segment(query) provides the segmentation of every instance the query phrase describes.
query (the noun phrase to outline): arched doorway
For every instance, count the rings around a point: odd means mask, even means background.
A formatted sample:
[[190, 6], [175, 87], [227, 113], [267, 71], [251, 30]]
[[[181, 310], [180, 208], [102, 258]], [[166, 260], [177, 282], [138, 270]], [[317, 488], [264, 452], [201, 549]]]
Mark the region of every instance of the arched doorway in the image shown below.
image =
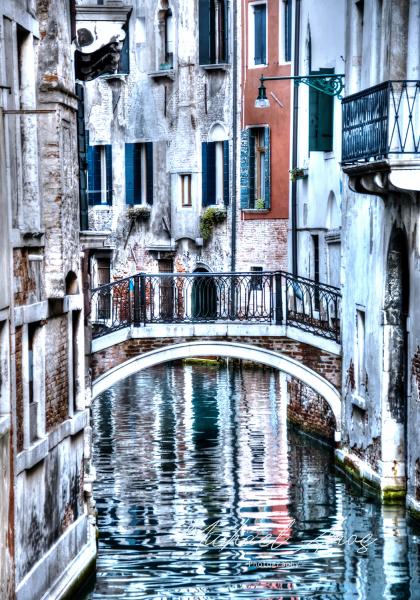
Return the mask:
[[390, 239], [387, 257], [384, 302], [384, 375], [385, 410], [384, 429], [386, 437], [383, 441], [383, 462], [391, 464], [393, 477], [399, 480], [399, 485], [405, 484], [406, 470], [406, 439], [407, 417], [407, 384], [408, 380], [407, 351], [408, 344], [407, 325], [407, 319], [409, 307], [409, 274], [407, 240], [405, 232], [400, 228], [394, 226]]
[[[217, 288], [213, 277], [200, 276], [200, 277], [195, 278], [192, 288], [192, 315], [193, 319], [202, 320], [214, 320], [217, 315]], [[208, 273], [208, 270], [203, 267], [199, 267], [193, 272], [198, 273]]]

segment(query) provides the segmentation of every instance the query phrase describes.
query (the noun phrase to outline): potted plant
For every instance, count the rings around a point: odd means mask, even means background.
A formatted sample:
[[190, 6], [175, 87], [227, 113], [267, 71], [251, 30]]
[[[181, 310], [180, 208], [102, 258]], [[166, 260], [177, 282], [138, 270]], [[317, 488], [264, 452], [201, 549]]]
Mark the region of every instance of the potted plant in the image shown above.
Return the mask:
[[306, 178], [308, 174], [308, 169], [300, 167], [295, 167], [297, 168], [290, 169], [289, 172], [290, 176], [290, 180], [293, 182], [297, 180]]
[[147, 205], [139, 205], [130, 207], [127, 211], [127, 216], [133, 221], [139, 221], [146, 220], [150, 218], [151, 208]]
[[218, 224], [222, 222], [226, 219], [226, 211], [224, 207], [208, 207], [203, 213], [200, 219], [200, 233], [203, 240], [206, 241], [210, 238], [214, 227]]

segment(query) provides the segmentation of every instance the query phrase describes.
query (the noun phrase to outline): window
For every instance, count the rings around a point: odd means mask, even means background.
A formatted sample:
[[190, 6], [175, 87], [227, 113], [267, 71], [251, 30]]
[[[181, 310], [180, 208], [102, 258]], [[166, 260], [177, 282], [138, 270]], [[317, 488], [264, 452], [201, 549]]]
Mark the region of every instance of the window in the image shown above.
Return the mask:
[[227, 10], [227, 0], [199, 0], [199, 59], [200, 65], [227, 63], [227, 25], [228, 21]]
[[[317, 234], [311, 236], [313, 245], [313, 271], [315, 284], [320, 284], [320, 266], [319, 243], [319, 235]], [[320, 298], [319, 289], [317, 285], [316, 285], [314, 295], [314, 306], [315, 310], [319, 310], [320, 306]]]
[[164, 44], [165, 64], [173, 68], [174, 42], [174, 33], [172, 12], [169, 8], [165, 13], [164, 26], [165, 35]]
[[[309, 151], [320, 151], [329, 152], [333, 150], [333, 106], [334, 98], [311, 87], [309, 89]], [[334, 71], [330, 69], [321, 69], [311, 74], [322, 74], [333, 73]]]
[[183, 207], [192, 207], [191, 190], [191, 174], [180, 174], [181, 186], [181, 203]]
[[250, 4], [249, 37], [250, 40], [249, 53], [250, 51], [249, 60], [250, 65], [254, 66], [267, 64], [267, 44], [266, 9], [266, 3]]
[[292, 0], [282, 0], [283, 4], [283, 12], [282, 16], [283, 24], [282, 51], [282, 55], [284, 62], [290, 62], [291, 60], [292, 29]]
[[266, 209], [270, 208], [270, 158], [269, 127], [254, 127], [242, 131], [241, 138], [241, 209]]
[[229, 202], [229, 143], [226, 139], [222, 141], [207, 142], [202, 144], [202, 205], [205, 206], [217, 204], [223, 204], [227, 205]]
[[[110, 283], [110, 257], [97, 257], [96, 264], [97, 262], [97, 286], [103, 285], [109, 283]], [[105, 320], [110, 318], [111, 314], [111, 295], [108, 291], [105, 293], [99, 295], [98, 302], [98, 311], [97, 315], [98, 319]]]
[[[250, 284], [251, 290], [262, 290], [262, 275], [252, 275], [251, 277]], [[251, 266], [250, 269], [251, 272], [260, 273], [262, 273], [264, 267], [260, 266]]]
[[88, 147], [88, 199], [90, 205], [112, 205], [112, 145], [97, 145]]
[[365, 360], [365, 310], [356, 310], [356, 337], [355, 360], [355, 385], [356, 391], [359, 396], [364, 397], [366, 392], [366, 383]]
[[126, 195], [126, 204], [130, 205], [139, 204], [153, 204], [153, 145], [150, 141], [146, 143], [129, 143], [125, 144], [125, 173]]

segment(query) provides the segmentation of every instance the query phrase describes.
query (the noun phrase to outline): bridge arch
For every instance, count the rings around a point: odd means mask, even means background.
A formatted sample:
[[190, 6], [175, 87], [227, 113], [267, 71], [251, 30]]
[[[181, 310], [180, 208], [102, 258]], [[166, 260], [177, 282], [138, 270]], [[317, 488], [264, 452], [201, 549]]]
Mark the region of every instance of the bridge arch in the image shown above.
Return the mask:
[[[270, 366], [296, 378], [313, 389], [326, 400], [335, 417], [337, 434], [341, 429], [341, 397], [339, 391], [329, 382], [314, 370], [286, 355], [263, 348], [237, 342], [203, 341], [196, 341], [166, 346], [134, 357], [110, 369], [92, 382], [92, 398], [94, 398], [117, 382], [139, 371], [162, 363], [180, 359], [204, 356], [219, 356], [246, 360]], [[339, 440], [339, 435], [335, 437]]]

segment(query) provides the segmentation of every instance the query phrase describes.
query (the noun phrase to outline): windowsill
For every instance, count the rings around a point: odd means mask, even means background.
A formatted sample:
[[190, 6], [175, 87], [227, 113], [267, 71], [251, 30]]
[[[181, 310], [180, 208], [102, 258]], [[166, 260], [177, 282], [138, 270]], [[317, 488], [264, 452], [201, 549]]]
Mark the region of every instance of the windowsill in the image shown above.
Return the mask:
[[148, 73], [148, 76], [153, 79], [167, 79], [174, 80], [175, 76], [175, 71], [173, 68], [171, 69], [164, 70], [164, 69]]
[[100, 79], [111, 80], [115, 79], [116, 80], [125, 81], [128, 76], [128, 73], [107, 73], [109, 74], [104, 74], [99, 76]]
[[270, 209], [265, 209], [267, 208], [262, 209], [258, 209], [249, 208], [245, 209], [242, 209], [240, 210], [244, 213], [255, 214], [266, 214], [270, 212]]
[[328, 151], [330, 152], [324, 152], [324, 160], [330, 160], [335, 158], [334, 152], [332, 151]]
[[222, 71], [226, 71], [230, 68], [230, 64], [228, 63], [216, 63], [212, 64], [204, 64], [200, 65], [201, 68], [207, 71], [215, 71], [219, 70]]
[[251, 64], [247, 66], [247, 69], [263, 69], [268, 67], [270, 65], [266, 64], [259, 64], [257, 65]]
[[89, 208], [95, 209], [106, 210], [110, 210], [112, 209], [112, 205], [104, 204], [96, 204], [94, 205], [90, 205]]
[[11, 240], [12, 247], [16, 248], [23, 247], [44, 247], [45, 243], [44, 238], [44, 230], [23, 231], [16, 229], [12, 229]]
[[352, 394], [352, 400], [351, 400], [353, 405], [358, 407], [360, 409], [365, 411], [366, 409], [366, 399], [361, 396], [357, 394]]

